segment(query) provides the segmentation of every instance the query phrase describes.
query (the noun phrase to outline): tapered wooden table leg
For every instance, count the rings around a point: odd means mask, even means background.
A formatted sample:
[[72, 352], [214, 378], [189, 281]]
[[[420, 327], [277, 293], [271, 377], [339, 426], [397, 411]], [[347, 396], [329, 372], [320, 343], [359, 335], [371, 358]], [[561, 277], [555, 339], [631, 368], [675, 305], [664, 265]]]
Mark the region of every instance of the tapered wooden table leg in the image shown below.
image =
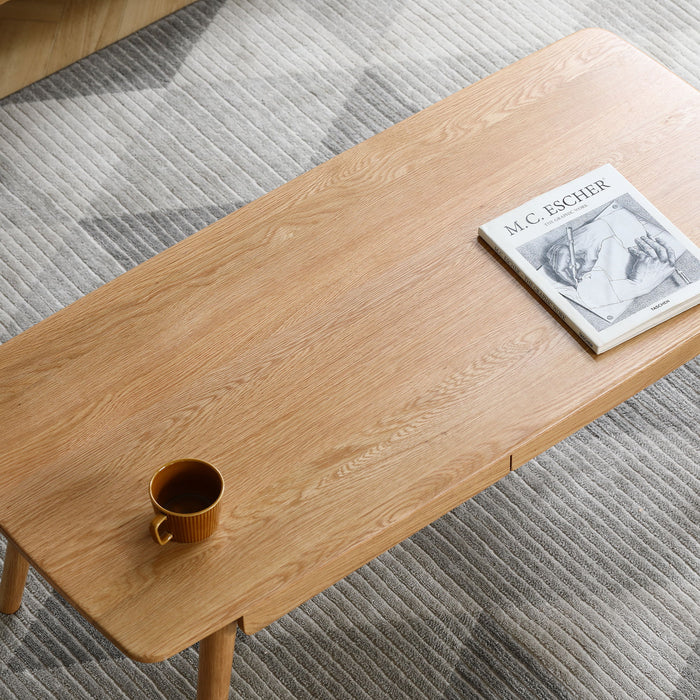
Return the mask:
[[233, 622], [202, 640], [199, 646], [198, 687], [197, 700], [224, 700], [228, 697], [230, 684], [237, 623]]
[[29, 564], [20, 551], [12, 542], [8, 540], [5, 558], [0, 583], [0, 612], [7, 614], [15, 613], [20, 607], [29, 566]]

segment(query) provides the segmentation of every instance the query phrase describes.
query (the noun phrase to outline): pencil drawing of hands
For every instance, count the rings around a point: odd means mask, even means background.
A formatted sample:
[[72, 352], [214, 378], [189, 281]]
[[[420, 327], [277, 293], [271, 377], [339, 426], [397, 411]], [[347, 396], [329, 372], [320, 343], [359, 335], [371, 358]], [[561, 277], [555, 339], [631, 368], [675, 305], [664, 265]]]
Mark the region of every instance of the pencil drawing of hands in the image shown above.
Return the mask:
[[571, 248], [565, 236], [554, 242], [545, 252], [545, 263], [554, 275], [565, 284], [577, 287], [580, 280], [596, 266], [604, 242], [611, 234], [610, 228], [603, 221], [594, 221], [579, 228], [572, 232], [574, 251], [574, 261], [572, 266]]
[[628, 248], [630, 255], [628, 278], [632, 283], [638, 285], [640, 289], [652, 289], [673, 273], [675, 269], [676, 255], [674, 250], [670, 243], [664, 236], [665, 231], [654, 236], [650, 234], [635, 239], [636, 245]]
[[676, 271], [676, 260], [684, 250], [680, 242], [658, 225], [640, 218], [616, 202], [612, 202], [592, 221], [562, 236], [551, 244], [544, 254], [543, 266], [561, 294], [611, 323], [624, 312], [635, 299], [650, 292]]

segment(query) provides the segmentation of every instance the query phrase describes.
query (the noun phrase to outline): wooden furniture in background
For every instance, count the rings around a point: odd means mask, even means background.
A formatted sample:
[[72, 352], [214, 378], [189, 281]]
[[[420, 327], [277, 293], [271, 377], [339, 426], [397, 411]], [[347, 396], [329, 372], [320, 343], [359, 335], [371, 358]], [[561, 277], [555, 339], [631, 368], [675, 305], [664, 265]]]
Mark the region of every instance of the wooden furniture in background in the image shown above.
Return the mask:
[[[226, 698], [236, 622], [248, 633], [258, 630], [700, 352], [700, 307], [696, 307], [608, 352], [595, 357], [476, 236], [479, 224], [606, 161], [614, 165], [693, 240], [700, 245], [700, 136], [698, 91], [622, 40], [602, 30], [585, 30], [555, 43], [345, 152], [179, 243], [0, 346], [0, 424], [4, 429], [0, 471], [0, 526], [11, 542], [56, 589], [126, 654], [140, 661], [159, 661], [204, 638], [200, 660], [200, 694]], [[227, 484], [219, 529], [204, 543], [159, 547], [149, 536], [148, 483], [156, 467], [177, 457], [199, 457], [219, 467]], [[7, 557], [4, 575], [15, 594], [25, 575], [16, 557]]]
[[99, 49], [189, 4], [195, 0], [0, 0], [0, 98], [58, 70]]

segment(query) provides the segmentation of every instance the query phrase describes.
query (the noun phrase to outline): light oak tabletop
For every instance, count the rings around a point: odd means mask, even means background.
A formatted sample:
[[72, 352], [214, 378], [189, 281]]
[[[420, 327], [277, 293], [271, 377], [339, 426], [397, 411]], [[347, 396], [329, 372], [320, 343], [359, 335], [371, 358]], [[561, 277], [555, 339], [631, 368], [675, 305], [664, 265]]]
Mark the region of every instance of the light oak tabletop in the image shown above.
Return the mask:
[[[477, 238], [477, 226], [561, 183], [609, 161], [689, 237], [700, 245], [700, 100], [698, 92], [629, 44], [599, 29], [573, 35], [444, 100], [303, 175], [133, 269], [0, 347], [0, 526], [51, 584], [128, 655], [143, 662], [164, 659], [240, 617], [245, 631], [257, 630], [700, 352], [700, 308], [696, 308], [600, 356], [593, 355]], [[220, 468], [226, 483], [220, 529], [204, 543], [157, 545], [149, 538], [148, 481], [157, 467], [180, 456], [204, 459]]]

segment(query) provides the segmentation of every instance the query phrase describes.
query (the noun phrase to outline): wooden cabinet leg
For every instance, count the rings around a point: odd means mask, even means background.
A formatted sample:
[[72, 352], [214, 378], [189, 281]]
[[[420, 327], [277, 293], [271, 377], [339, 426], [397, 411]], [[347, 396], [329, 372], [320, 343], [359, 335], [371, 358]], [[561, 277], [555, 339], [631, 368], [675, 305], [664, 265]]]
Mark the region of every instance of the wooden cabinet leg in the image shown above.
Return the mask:
[[237, 623], [233, 622], [202, 640], [199, 646], [198, 687], [197, 700], [226, 700], [229, 695]]
[[0, 612], [7, 614], [15, 613], [20, 607], [29, 566], [29, 564], [20, 551], [12, 542], [8, 540], [0, 585]]

